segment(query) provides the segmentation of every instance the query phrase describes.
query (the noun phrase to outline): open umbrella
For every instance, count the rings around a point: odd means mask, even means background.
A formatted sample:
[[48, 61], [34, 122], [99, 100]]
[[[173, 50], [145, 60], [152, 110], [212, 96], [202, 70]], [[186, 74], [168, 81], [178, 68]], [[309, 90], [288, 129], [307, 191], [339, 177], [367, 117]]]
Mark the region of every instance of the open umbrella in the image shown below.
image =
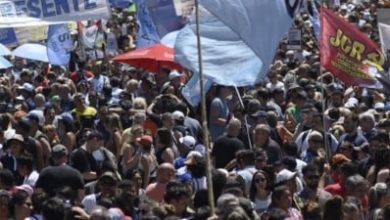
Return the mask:
[[124, 54], [121, 54], [112, 59], [115, 61], [126, 63], [136, 67], [141, 68], [157, 73], [160, 69], [162, 67], [166, 66], [171, 68], [179, 70], [183, 68], [178, 64], [174, 62], [174, 49], [160, 44], [156, 44], [149, 47], [137, 49]]
[[12, 55], [15, 56], [27, 59], [45, 62], [49, 62], [48, 56], [47, 53], [47, 47], [43, 45], [39, 44], [27, 43], [18, 47], [12, 51]]
[[5, 46], [2, 44], [0, 44], [0, 56], [6, 56], [11, 55], [11, 51]]
[[13, 66], [9, 61], [4, 58], [0, 56], [0, 69], [5, 69], [9, 68]]

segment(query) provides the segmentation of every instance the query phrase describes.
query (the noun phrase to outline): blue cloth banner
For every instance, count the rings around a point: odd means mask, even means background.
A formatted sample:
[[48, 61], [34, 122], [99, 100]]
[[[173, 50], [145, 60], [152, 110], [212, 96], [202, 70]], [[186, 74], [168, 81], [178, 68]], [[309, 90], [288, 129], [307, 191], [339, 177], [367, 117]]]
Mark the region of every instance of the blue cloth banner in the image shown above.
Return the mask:
[[88, 20], [92, 20], [104, 18], [108, 18], [110, 14], [108, 2], [105, 0], [0, 0], [0, 28], [11, 27], [17, 27], [37, 25], [45, 25], [73, 21]]
[[216, 17], [225, 24], [239, 36], [254, 52], [260, 59], [264, 66], [263, 70], [267, 70], [269, 66], [272, 62], [278, 45], [283, 36], [287, 33], [293, 22], [293, 18], [296, 12], [300, 9], [303, 0], [295, 0], [291, 1], [285, 0], [200, 0], [200, 3]]
[[317, 8], [316, 4], [314, 0], [309, 0], [308, 7], [307, 5], [308, 12], [310, 19], [311, 22], [313, 26], [314, 34], [318, 42], [320, 39], [320, 15]]
[[54, 65], [66, 65], [69, 63], [70, 59], [70, 52], [72, 49], [73, 45], [73, 41], [70, 34], [67, 24], [58, 24], [56, 25], [50, 25], [49, 28], [48, 33], [47, 50], [49, 62], [50, 63]]
[[[200, 20], [201, 38], [203, 62], [203, 71], [205, 76], [210, 80], [217, 84], [231, 86], [244, 86], [253, 85], [264, 79], [267, 72], [267, 68], [263, 68], [263, 63], [247, 45], [242, 41], [238, 35], [202, 7], [200, 7]], [[178, 34], [175, 45], [175, 60], [185, 67], [194, 72], [199, 72], [198, 63], [198, 52], [197, 47], [195, 18], [191, 17], [190, 23], [183, 28]]]
[[0, 28], [0, 43], [4, 45], [8, 45], [15, 44], [18, 42], [15, 32], [13, 28]]
[[146, 4], [147, 4], [149, 11], [151, 17], [154, 22], [157, 29], [158, 33], [161, 38], [170, 32], [181, 29], [185, 25], [187, 21], [185, 17], [185, 14], [177, 15], [176, 11], [175, 6], [174, 0], [147, 0]]
[[[189, 104], [194, 108], [198, 106], [201, 100], [200, 83], [199, 77], [199, 73], [193, 73], [193, 74], [186, 84], [182, 87], [181, 92], [182, 95]], [[203, 81], [204, 87], [204, 92], [207, 93], [213, 84], [212, 80], [205, 78], [204, 83]]]
[[137, 35], [136, 46], [137, 48], [141, 48], [149, 46], [160, 42], [160, 38], [159, 37], [155, 26], [149, 14], [149, 12], [144, 0], [135, 0], [134, 3], [136, 3], [137, 7], [137, 11], [138, 25], [139, 26]]
[[132, 2], [133, 4], [133, 0], [109, 0], [110, 5], [111, 7], [120, 8], [127, 8]]

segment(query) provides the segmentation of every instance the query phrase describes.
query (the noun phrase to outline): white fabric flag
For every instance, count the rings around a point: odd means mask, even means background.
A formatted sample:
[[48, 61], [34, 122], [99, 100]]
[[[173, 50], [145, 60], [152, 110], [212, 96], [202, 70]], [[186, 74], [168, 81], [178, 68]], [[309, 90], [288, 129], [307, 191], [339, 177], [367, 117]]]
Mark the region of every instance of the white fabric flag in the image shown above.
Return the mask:
[[[236, 86], [244, 86], [253, 85], [265, 78], [266, 71], [261, 61], [247, 45], [241, 40], [239, 36], [206, 10], [200, 6], [200, 11], [201, 17], [200, 22], [203, 63], [203, 71], [205, 76], [210, 80], [219, 85]], [[194, 17], [190, 17], [190, 21], [178, 34], [175, 43], [175, 60], [183, 66], [194, 72], [199, 72], [197, 43], [196, 36], [196, 27]]]
[[[382, 23], [378, 23], [378, 27], [379, 31], [381, 44], [382, 50], [385, 55], [389, 56], [390, 52], [390, 25], [389, 25]], [[390, 57], [387, 57], [387, 59], [390, 59]]]
[[300, 9], [302, 2], [301, 0], [200, 0], [200, 3], [208, 10], [235, 32], [239, 35], [242, 40], [248, 45], [261, 60], [266, 69], [272, 62], [278, 45], [280, 41], [287, 32], [292, 24], [295, 13]]

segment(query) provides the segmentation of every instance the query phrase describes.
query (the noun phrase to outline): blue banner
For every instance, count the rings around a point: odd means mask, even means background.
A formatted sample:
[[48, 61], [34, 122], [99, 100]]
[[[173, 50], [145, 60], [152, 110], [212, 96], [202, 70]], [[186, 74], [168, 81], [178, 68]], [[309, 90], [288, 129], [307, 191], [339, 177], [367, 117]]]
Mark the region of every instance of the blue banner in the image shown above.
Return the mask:
[[0, 28], [9, 27], [19, 27], [37, 25], [45, 25], [71, 21], [90, 20], [105, 18], [108, 18], [110, 14], [109, 9], [109, 3], [105, 0], [0, 0]]
[[49, 64], [50, 63], [54, 65], [66, 65], [69, 63], [70, 59], [70, 52], [73, 46], [73, 41], [70, 34], [67, 24], [59, 24], [55, 25], [50, 25], [48, 33], [47, 50], [49, 60]]
[[186, 14], [182, 14], [178, 15], [175, 8], [174, 0], [148, 0], [147, 3], [150, 15], [156, 26], [158, 33], [161, 38], [170, 32], [181, 29], [187, 22], [186, 18]]
[[125, 8], [129, 7], [130, 4], [133, 3], [133, 0], [109, 0], [110, 5], [111, 7], [120, 8]]
[[[194, 108], [198, 106], [201, 100], [200, 84], [199, 73], [193, 73], [193, 74], [186, 84], [182, 87], [181, 92], [182, 95], [189, 104]], [[205, 78], [204, 82], [203, 83], [204, 88], [204, 92], [207, 93], [211, 87], [213, 83], [212, 80]]]
[[4, 45], [16, 44], [18, 41], [16, 37], [16, 36], [15, 32], [13, 28], [0, 28], [0, 43]]
[[144, 1], [145, 0], [136, 0], [135, 2], [137, 5], [137, 13], [138, 25], [139, 25], [136, 43], [137, 48], [141, 48], [149, 46], [160, 42], [160, 38], [159, 37], [155, 26], [151, 18], [150, 17], [148, 9]]

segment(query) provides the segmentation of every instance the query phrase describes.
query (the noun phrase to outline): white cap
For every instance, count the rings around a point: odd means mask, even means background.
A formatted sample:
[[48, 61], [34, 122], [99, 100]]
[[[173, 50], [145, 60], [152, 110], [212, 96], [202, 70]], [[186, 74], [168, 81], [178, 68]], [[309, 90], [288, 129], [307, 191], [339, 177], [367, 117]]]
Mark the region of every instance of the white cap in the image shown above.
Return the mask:
[[377, 175], [377, 182], [380, 183], [386, 183], [386, 182], [390, 177], [390, 170], [388, 169], [383, 169], [379, 171]]
[[180, 143], [181, 143], [187, 147], [192, 148], [190, 149], [194, 149], [195, 147], [196, 141], [194, 137], [188, 135], [179, 139]]
[[185, 117], [183, 112], [177, 110], [173, 112], [172, 115], [173, 119], [176, 120], [184, 120]]
[[34, 86], [32, 84], [28, 83], [24, 83], [23, 85], [18, 88], [21, 89], [25, 90], [29, 92], [33, 92], [34, 90]]
[[375, 102], [374, 108], [377, 109], [384, 109], [385, 106], [383, 102], [377, 102], [376, 104]]
[[276, 176], [276, 180], [275, 183], [281, 183], [292, 179], [296, 177], [296, 172], [292, 172], [286, 169], [281, 170]]
[[181, 74], [175, 70], [171, 71], [173, 72], [170, 72], [169, 76], [169, 80], [170, 80], [181, 77]]

